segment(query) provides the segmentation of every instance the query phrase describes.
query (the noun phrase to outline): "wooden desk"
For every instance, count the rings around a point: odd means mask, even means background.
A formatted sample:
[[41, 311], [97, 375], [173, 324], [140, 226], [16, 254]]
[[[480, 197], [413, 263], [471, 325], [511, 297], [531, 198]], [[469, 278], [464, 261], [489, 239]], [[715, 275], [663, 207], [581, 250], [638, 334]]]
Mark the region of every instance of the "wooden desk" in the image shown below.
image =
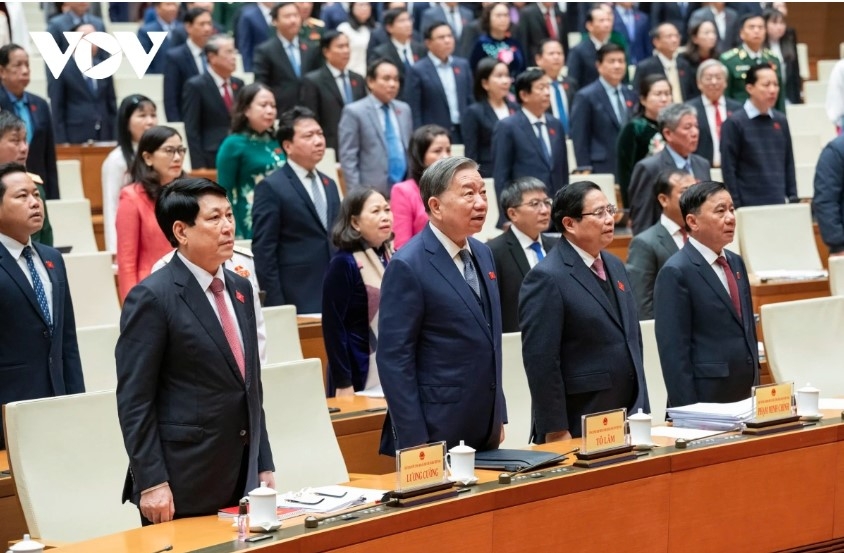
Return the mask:
[[321, 318], [315, 317], [311, 317], [297, 316], [298, 329], [303, 358], [307, 359], [316, 358], [320, 359], [322, 364], [323, 370], [324, 383], [327, 383], [327, 356], [325, 350], [321, 324]]
[[355, 396], [353, 397], [328, 398], [328, 407], [338, 407], [342, 411], [332, 415], [332, 424], [349, 473], [380, 474], [395, 472], [395, 460], [378, 454], [381, 433], [386, 413], [386, 400]]
[[[13, 479], [5, 473], [0, 478], [0, 544], [5, 544], [11, 540], [19, 540], [27, 530], [20, 504], [17, 497]], [[5, 450], [0, 450], [0, 471], [8, 471], [9, 467], [7, 455]]]
[[[317, 530], [306, 530], [294, 519], [261, 548], [269, 552], [331, 551], [353, 553], [398, 549], [411, 553], [429, 553], [434, 542], [438, 551], [484, 552], [615, 551], [631, 548], [651, 552], [680, 551], [772, 551], [844, 537], [844, 427], [835, 411], [821, 425], [790, 433], [756, 438], [746, 437], [716, 446], [683, 450], [663, 447], [638, 460], [593, 470], [575, 469], [567, 474], [543, 472], [541, 479], [528, 478], [510, 485], [497, 485], [495, 472], [478, 471], [482, 484], [457, 498], [414, 508], [389, 510], [384, 514], [361, 514], [352, 522], [326, 522]], [[203, 548], [220, 553], [240, 549], [230, 523], [211, 516], [138, 529], [60, 548], [59, 553], [150, 552], [171, 544], [175, 553]], [[354, 484], [391, 489], [391, 475], [360, 482]], [[573, 442], [543, 446], [543, 450], [566, 451]]]

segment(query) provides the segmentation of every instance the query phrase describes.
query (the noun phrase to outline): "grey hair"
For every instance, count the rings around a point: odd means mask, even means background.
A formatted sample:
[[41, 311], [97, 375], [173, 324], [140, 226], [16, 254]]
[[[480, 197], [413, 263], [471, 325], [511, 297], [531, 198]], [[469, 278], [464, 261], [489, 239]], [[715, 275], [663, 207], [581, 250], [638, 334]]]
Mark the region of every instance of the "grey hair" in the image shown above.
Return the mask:
[[658, 124], [660, 131], [661, 131], [667, 128], [672, 131], [676, 130], [682, 118], [688, 115], [693, 115], [697, 118], [697, 110], [693, 107], [686, 104], [681, 104], [671, 104], [660, 111], [658, 118]]
[[507, 214], [509, 208], [515, 208], [522, 204], [524, 194], [529, 192], [540, 191], [547, 193], [547, 187], [542, 181], [534, 177], [521, 177], [512, 181], [501, 193], [500, 202], [502, 212], [509, 218]]
[[428, 204], [430, 198], [441, 196], [450, 186], [457, 171], [465, 169], [470, 169], [477, 170], [479, 166], [475, 161], [469, 158], [460, 156], [440, 159], [428, 167], [423, 173], [419, 183], [420, 193], [426, 212], [430, 214], [430, 208]]
[[234, 41], [234, 38], [226, 34], [219, 33], [211, 36], [208, 40], [204, 48], [205, 55], [212, 54], [217, 54], [224, 40], [225, 41]]
[[726, 80], [728, 77], [728, 70], [726, 66], [717, 59], [707, 59], [701, 63], [697, 70], [696, 75], [696, 81], [700, 82], [703, 76], [704, 72], [711, 68], [716, 66], [720, 68]]

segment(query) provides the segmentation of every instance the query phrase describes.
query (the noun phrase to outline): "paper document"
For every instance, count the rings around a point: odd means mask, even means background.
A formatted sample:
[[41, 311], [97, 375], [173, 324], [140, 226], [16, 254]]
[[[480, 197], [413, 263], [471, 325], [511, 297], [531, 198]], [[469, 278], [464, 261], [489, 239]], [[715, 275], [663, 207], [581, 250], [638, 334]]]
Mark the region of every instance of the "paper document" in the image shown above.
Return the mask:
[[375, 502], [381, 499], [386, 491], [336, 485], [311, 488], [307, 488], [297, 492], [289, 492], [278, 495], [277, 502], [278, 507], [294, 508], [313, 513], [327, 513], [342, 510]]
[[668, 415], [672, 421], [674, 427], [687, 428], [715, 431], [727, 431], [739, 428], [743, 422], [749, 421], [753, 415], [753, 405], [751, 397], [745, 400], [731, 403], [700, 403], [679, 407], [668, 407]]
[[385, 398], [383, 390], [380, 384], [379, 385], [356, 392], [355, 391], [355, 395], [364, 397], [377, 398]]
[[754, 274], [759, 278], [763, 280], [806, 280], [824, 278], [828, 277], [828, 272], [824, 270], [765, 270], [761, 271], [756, 271]]

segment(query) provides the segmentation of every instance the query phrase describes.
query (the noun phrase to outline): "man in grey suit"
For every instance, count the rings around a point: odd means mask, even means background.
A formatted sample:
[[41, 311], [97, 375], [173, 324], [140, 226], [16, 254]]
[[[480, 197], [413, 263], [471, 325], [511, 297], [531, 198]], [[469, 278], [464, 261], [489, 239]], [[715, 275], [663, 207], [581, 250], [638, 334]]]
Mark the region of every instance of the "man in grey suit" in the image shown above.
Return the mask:
[[660, 216], [661, 208], [653, 193], [653, 186], [662, 171], [679, 169], [694, 176], [696, 181], [710, 180], [710, 164], [706, 159], [693, 153], [697, 149], [699, 138], [697, 111], [693, 107], [683, 104], [674, 104], [664, 109], [659, 116], [658, 123], [667, 146], [658, 154], [639, 161], [634, 167], [629, 187], [630, 215], [633, 235], [644, 231], [657, 222]]
[[387, 196], [392, 185], [403, 180], [407, 171], [406, 153], [412, 130], [412, 117], [409, 105], [395, 99], [399, 90], [399, 72], [395, 64], [385, 59], [378, 59], [369, 64], [366, 79], [370, 94], [366, 97], [345, 106], [342, 113], [338, 130], [340, 163], [348, 191], [364, 186], [374, 187]]
[[653, 319], [653, 292], [657, 274], [666, 261], [684, 245], [688, 238], [680, 209], [679, 201], [683, 192], [696, 182], [694, 177], [683, 171], [675, 169], [661, 173], [654, 188], [655, 195], [662, 208], [662, 213], [658, 222], [640, 234], [636, 235], [630, 243], [627, 262], [627, 269], [638, 308], [639, 320]]

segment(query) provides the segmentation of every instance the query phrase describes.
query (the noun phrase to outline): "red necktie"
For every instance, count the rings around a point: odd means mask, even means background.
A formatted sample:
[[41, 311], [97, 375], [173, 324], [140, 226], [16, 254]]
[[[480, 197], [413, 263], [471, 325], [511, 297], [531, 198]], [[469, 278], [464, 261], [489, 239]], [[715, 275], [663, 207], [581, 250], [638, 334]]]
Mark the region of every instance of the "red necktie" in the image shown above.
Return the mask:
[[215, 301], [224, 333], [242, 377], [245, 379], [245, 362], [244, 355], [240, 341], [237, 334], [237, 327], [230, 311], [225, 301], [224, 294], [224, 285], [222, 280], [218, 278], [213, 278], [210, 288], [214, 296]]
[[549, 9], [545, 14], [545, 23], [549, 37], [549, 38], [557, 40], [557, 34], [554, 27], [551, 17], [551, 10]]
[[689, 238], [688, 233], [685, 228], [681, 227], [680, 227], [679, 231], [680, 231], [683, 241], [684, 244], [687, 243]]
[[716, 263], [722, 267], [725, 273], [729, 291], [733, 306], [740, 320], [742, 319], [742, 315], [738, 290], [736, 279], [725, 257], [720, 256], [716, 259]]
[[224, 81], [222, 86], [223, 90], [223, 94], [222, 97], [227, 110], [227, 111], [231, 112], [233, 105], [233, 100], [231, 95], [229, 89], [228, 83]]
[[722, 119], [721, 117], [719, 103], [713, 103], [715, 118], [715, 127], [717, 135], [720, 141], [721, 133]]

